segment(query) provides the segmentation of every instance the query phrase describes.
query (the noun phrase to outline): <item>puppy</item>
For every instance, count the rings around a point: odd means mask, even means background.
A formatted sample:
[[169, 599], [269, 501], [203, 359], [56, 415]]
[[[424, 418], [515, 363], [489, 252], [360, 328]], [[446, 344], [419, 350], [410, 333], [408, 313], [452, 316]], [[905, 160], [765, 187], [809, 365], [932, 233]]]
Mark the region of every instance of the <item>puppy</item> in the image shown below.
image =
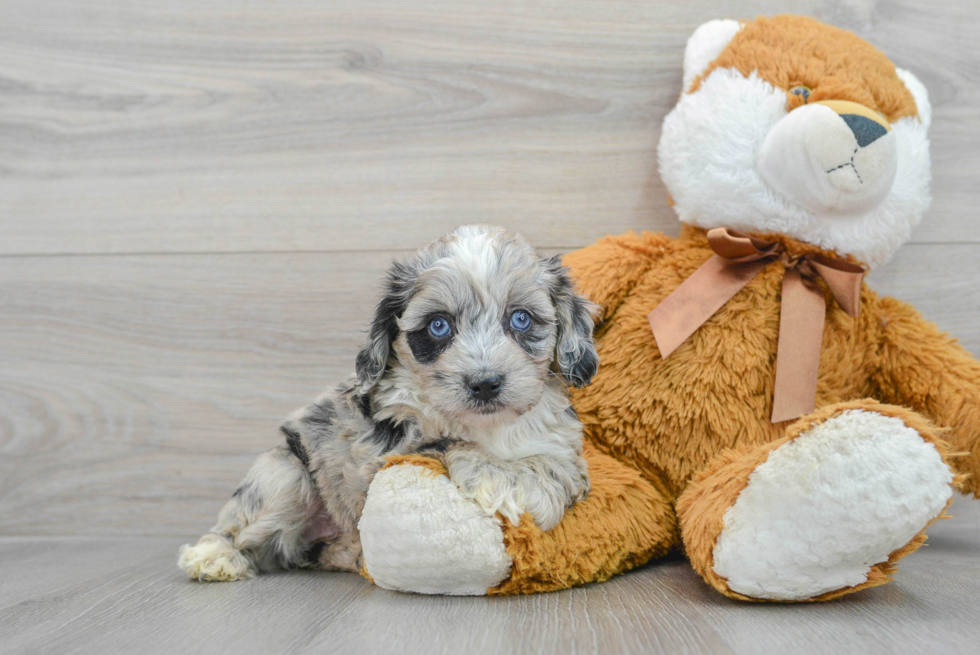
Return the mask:
[[361, 551], [357, 525], [372, 478], [390, 455], [418, 453], [440, 458], [460, 491], [490, 514], [498, 512], [517, 525], [526, 510], [545, 531], [555, 527], [568, 507], [588, 494], [589, 480], [582, 454], [582, 427], [568, 399], [565, 387], [589, 384], [599, 362], [592, 337], [595, 306], [576, 294], [559, 258], [542, 258], [519, 236], [494, 226], [463, 226], [419, 251], [411, 262], [393, 264], [370, 329], [368, 343], [356, 358], [354, 377], [290, 417], [281, 428], [285, 443], [261, 456], [220, 513], [217, 524], [194, 546], [182, 546], [178, 566], [196, 580], [237, 580], [268, 570], [303, 567], [359, 571]]

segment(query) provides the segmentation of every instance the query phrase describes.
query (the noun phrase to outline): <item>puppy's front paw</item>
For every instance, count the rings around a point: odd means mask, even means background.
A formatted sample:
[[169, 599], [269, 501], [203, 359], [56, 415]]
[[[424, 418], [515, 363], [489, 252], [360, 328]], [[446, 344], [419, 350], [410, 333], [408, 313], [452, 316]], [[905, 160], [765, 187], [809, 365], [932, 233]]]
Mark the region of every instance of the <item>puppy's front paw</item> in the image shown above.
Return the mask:
[[499, 513], [515, 525], [519, 525], [521, 516], [526, 512], [530, 513], [536, 525], [547, 532], [560, 522], [566, 509], [588, 493], [588, 476], [584, 461], [565, 466], [549, 457], [534, 456], [515, 461], [492, 461], [478, 451], [469, 449], [447, 452], [446, 464], [451, 479], [457, 486], [461, 495], [474, 501], [490, 515]]
[[530, 513], [536, 525], [545, 531], [549, 531], [559, 523], [572, 500], [567, 497], [564, 486], [551, 479], [529, 471], [506, 469], [488, 465], [473, 471], [471, 475], [460, 477], [453, 476], [461, 495], [474, 501], [490, 515], [499, 513], [515, 526], [520, 524], [521, 516], [526, 512]]
[[537, 475], [524, 474], [520, 476], [517, 489], [523, 511], [530, 513], [536, 525], [546, 532], [558, 525], [564, 515], [566, 508], [576, 500], [569, 497], [564, 486], [549, 478], [544, 478]]
[[202, 582], [213, 581], [233, 581], [254, 577], [255, 572], [247, 558], [224, 538], [218, 535], [205, 535], [195, 546], [185, 545], [180, 548], [178, 566], [182, 570], [191, 578]]
[[475, 502], [490, 516], [499, 513], [514, 525], [519, 525], [521, 516], [525, 510], [524, 500], [516, 477], [513, 473], [488, 465], [459, 477], [451, 475], [461, 495]]

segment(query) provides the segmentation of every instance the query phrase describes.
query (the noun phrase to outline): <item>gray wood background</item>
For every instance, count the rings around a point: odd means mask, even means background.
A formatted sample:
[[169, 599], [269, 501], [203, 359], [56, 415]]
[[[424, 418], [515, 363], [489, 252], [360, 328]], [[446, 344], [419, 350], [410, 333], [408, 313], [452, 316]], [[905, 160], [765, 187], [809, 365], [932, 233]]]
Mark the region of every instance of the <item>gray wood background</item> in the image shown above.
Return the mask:
[[[388, 262], [463, 222], [495, 222], [520, 230], [542, 249], [562, 253], [624, 229], [679, 231], [655, 167], [660, 124], [680, 92], [682, 52], [687, 36], [705, 19], [788, 12], [807, 14], [858, 32], [922, 79], [933, 98], [933, 207], [910, 243], [870, 280], [879, 291], [911, 301], [974, 353], [980, 353], [980, 239], [977, 235], [980, 158], [980, 8], [976, 1], [766, 0], [711, 1], [243, 0], [124, 2], [105, 0], [4, 0], [0, 9], [0, 537], [0, 560], [25, 563], [0, 567], [0, 606], [36, 597], [69, 604], [39, 606], [68, 621], [102, 593], [96, 579], [52, 583], [32, 597], [31, 567], [44, 567], [44, 552], [58, 558], [55, 581], [74, 567], [61, 556], [77, 552], [93, 571], [120, 571], [110, 606], [123, 602], [136, 580], [181, 581], [171, 575], [174, 537], [201, 533], [257, 453], [275, 444], [279, 418], [349, 372], [372, 308], [377, 283]], [[727, 603], [700, 590], [692, 573], [679, 573], [656, 588], [629, 581], [497, 607], [589, 621], [571, 607], [625, 589], [615, 603], [660, 603], [675, 637], [646, 636], [631, 647], [745, 650], [762, 609], [741, 609], [723, 619], [661, 594], [697, 594], [695, 605]], [[832, 612], [874, 616], [880, 625], [929, 613], [929, 601], [954, 609], [960, 589], [980, 599], [980, 521], [974, 504], [959, 503], [966, 515], [949, 521], [964, 557], [947, 560], [971, 572], [933, 588], [934, 599], [904, 605], [909, 615], [895, 615], [855, 601]], [[246, 587], [218, 587], [170, 598], [162, 590], [141, 601], [155, 611], [181, 603], [238, 603]], [[0, 622], [0, 632], [31, 651], [36, 624], [24, 607]], [[486, 604], [429, 599], [423, 604], [450, 622], [486, 611]], [[832, 624], [794, 608], [798, 631], [782, 633], [787, 644]], [[369, 592], [342, 575], [334, 584], [345, 604]], [[929, 590], [928, 575], [904, 590], [880, 592], [887, 602]], [[684, 622], [722, 620], [709, 643]], [[65, 626], [47, 630], [50, 646], [65, 646]], [[603, 630], [571, 650], [589, 651]], [[639, 617], [623, 630], [650, 629]], [[96, 603], [85, 620], [105, 614]], [[490, 625], [510, 626], [507, 613]]]
[[811, 15], [859, 32], [925, 81], [933, 100], [934, 204], [912, 241], [871, 281], [879, 290], [911, 301], [974, 352], [980, 352], [980, 240], [977, 236], [980, 153], [980, 50], [973, 26], [980, 9], [969, 0], [925, 6], [917, 1], [497, 2], [458, 0], [199, 2], [122, 3], [103, 0], [4, 0], [0, 31], [0, 535], [165, 535], [200, 531], [257, 453], [276, 441], [278, 419], [350, 371], [386, 263], [463, 222], [489, 221], [519, 229], [541, 248], [563, 252], [625, 229], [679, 230], [655, 167], [660, 122], [679, 94], [682, 52], [688, 34], [705, 19], [785, 11]]

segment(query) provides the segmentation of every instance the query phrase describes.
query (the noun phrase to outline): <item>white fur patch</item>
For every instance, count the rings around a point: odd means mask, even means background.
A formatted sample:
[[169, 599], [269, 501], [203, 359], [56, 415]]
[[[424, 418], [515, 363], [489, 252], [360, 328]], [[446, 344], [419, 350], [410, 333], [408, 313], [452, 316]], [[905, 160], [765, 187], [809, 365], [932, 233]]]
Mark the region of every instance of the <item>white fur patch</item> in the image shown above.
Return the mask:
[[217, 581], [233, 581], [254, 577], [255, 573], [245, 556], [235, 548], [224, 538], [218, 535], [205, 535], [195, 546], [185, 545], [180, 548], [178, 566], [182, 570], [191, 578], [202, 582]]
[[872, 565], [886, 561], [891, 553], [905, 545], [943, 510], [951, 496], [953, 476], [935, 448], [897, 418], [852, 409], [830, 419], [774, 451], [750, 476], [748, 485], [724, 515], [724, 527], [714, 547], [714, 569], [734, 591], [755, 598], [778, 600], [801, 600], [865, 582]]
[[736, 35], [742, 26], [738, 21], [727, 19], [719, 19], [706, 22], [699, 26], [688, 39], [685, 50], [683, 68], [683, 89], [687, 90], [696, 77], [702, 73], [722, 52]]
[[914, 226], [918, 224], [929, 203], [930, 163], [926, 123], [914, 117], [902, 118], [891, 125], [895, 141], [896, 168], [894, 182], [887, 196], [874, 208], [862, 214], [846, 217], [812, 212], [767, 185], [758, 171], [757, 163], [763, 143], [777, 122], [787, 115], [785, 91], [777, 89], [753, 73], [747, 77], [732, 69], [715, 69], [695, 93], [685, 93], [664, 122], [658, 153], [661, 173], [681, 221], [701, 228], [728, 227], [744, 231], [780, 233], [843, 254], [848, 254], [873, 267], [885, 263], [909, 237]]
[[510, 572], [512, 562], [505, 549], [499, 520], [485, 514], [478, 505], [462, 497], [447, 477], [433, 474], [422, 467], [413, 465], [399, 465], [380, 471], [371, 483], [359, 525], [365, 567], [377, 585], [386, 589], [427, 594], [482, 595], [505, 580]]
[[919, 79], [912, 73], [908, 70], [896, 67], [896, 72], [898, 76], [903, 82], [912, 95], [915, 101], [918, 115], [921, 122], [927, 129], [931, 126], [931, 118], [932, 110], [927, 91], [925, 87]]

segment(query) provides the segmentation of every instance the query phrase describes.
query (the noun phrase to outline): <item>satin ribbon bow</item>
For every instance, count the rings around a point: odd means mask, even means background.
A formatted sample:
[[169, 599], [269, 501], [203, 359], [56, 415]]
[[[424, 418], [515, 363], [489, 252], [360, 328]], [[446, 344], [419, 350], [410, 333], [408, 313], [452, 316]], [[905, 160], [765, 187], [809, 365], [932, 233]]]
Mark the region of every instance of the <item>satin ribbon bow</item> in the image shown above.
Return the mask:
[[715, 254], [649, 313], [648, 319], [661, 355], [665, 359], [765, 267], [776, 260], [785, 265], [778, 340], [772, 424], [797, 418], [814, 410], [822, 337], [826, 311], [825, 298], [816, 278], [823, 278], [836, 301], [848, 315], [858, 316], [864, 269], [858, 265], [817, 253], [790, 257], [781, 243], [773, 243], [727, 228], [715, 228], [707, 233], [708, 241]]

